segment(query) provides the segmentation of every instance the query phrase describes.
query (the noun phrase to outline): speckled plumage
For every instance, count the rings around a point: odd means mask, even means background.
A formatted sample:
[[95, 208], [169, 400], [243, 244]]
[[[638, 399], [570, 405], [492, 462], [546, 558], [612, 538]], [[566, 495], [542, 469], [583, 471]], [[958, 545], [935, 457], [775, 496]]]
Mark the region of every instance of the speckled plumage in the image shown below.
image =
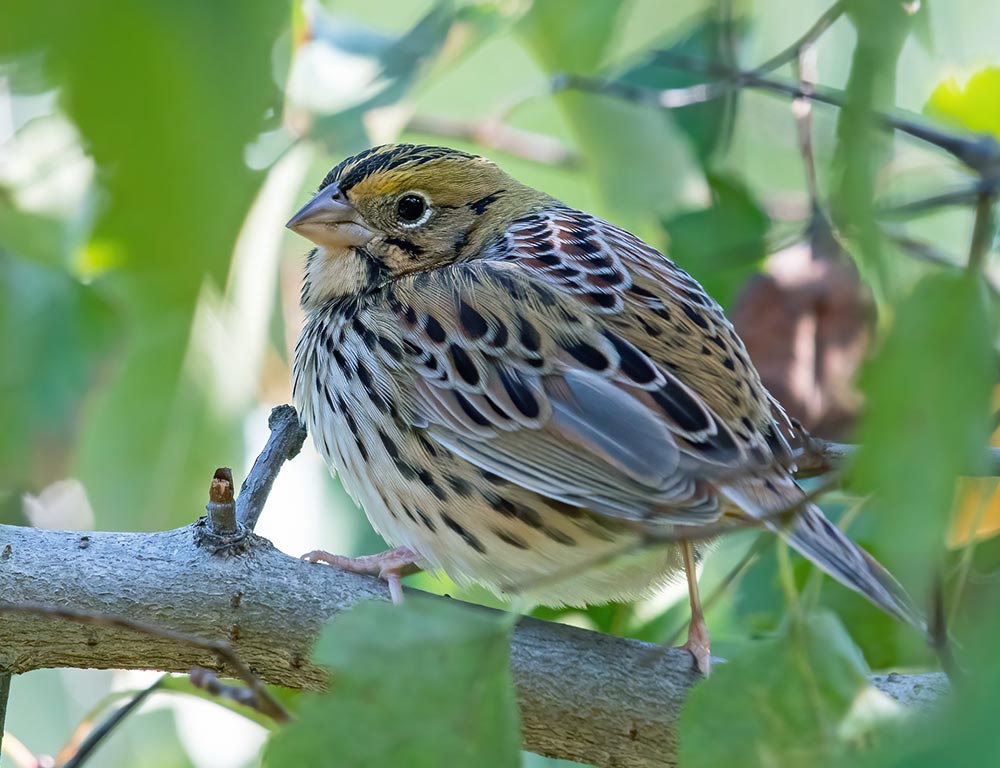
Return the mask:
[[[772, 414], [778, 413], [727, 318], [693, 278], [632, 234], [522, 185], [482, 158], [442, 148], [389, 144], [344, 161], [325, 178], [318, 194], [338, 211], [336, 220], [309, 222], [308, 236], [319, 245], [308, 257], [302, 302], [308, 318], [295, 354], [295, 401], [317, 447], [388, 543], [412, 549], [424, 565], [502, 593], [506, 585], [530, 585], [558, 571], [570, 577], [542, 582], [530, 596], [539, 603], [576, 605], [637, 597], [657, 587], [683, 566], [678, 546], [655, 547], [593, 567], [583, 567], [640, 539], [643, 531], [749, 522], [778, 527], [767, 515], [795, 503], [803, 495], [790, 477], [788, 447]], [[781, 534], [825, 570], [893, 614], [918, 624], [903, 591], [880, 566], [837, 531], [815, 506], [808, 505]], [[418, 223], [403, 220], [403, 197], [416, 195], [425, 204]]]

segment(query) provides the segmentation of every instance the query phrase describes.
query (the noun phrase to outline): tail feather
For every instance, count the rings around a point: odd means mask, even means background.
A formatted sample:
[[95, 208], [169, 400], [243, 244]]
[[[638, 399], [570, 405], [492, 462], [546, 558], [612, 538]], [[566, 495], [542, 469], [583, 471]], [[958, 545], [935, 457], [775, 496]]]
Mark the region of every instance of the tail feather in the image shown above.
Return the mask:
[[722, 489], [724, 494], [746, 514], [759, 519], [769, 529], [780, 535], [794, 549], [838, 582], [862, 595], [883, 611], [926, 634], [926, 623], [910, 597], [888, 570], [835, 526], [816, 505], [807, 503], [784, 519], [774, 513], [793, 506], [804, 498], [804, 494], [790, 477], [782, 477], [747, 481]]

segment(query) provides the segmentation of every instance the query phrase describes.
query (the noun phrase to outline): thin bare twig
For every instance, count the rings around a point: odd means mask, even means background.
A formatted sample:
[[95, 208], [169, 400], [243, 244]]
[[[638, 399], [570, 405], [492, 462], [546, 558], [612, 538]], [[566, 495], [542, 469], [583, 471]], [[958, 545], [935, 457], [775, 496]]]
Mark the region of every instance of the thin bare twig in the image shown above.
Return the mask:
[[222, 682], [214, 671], [197, 666], [190, 671], [189, 680], [194, 686], [213, 696], [226, 699], [259, 711], [256, 695], [251, 689], [247, 687], [229, 684]]
[[103, 614], [66, 607], [36, 603], [18, 603], [0, 602], [0, 613], [13, 613], [54, 617], [86, 625], [127, 629], [148, 636], [161, 638], [214, 653], [222, 664], [232, 669], [238, 677], [246, 683], [258, 698], [258, 710], [280, 722], [289, 721], [289, 715], [273, 697], [262, 682], [242, 661], [227, 642], [220, 640], [208, 639], [137, 621], [123, 617]]
[[944, 601], [944, 592], [941, 574], [939, 567], [933, 581], [931, 599], [931, 609], [928, 626], [928, 634], [931, 646], [934, 650], [942, 669], [953, 686], [960, 685], [964, 676], [953, 655], [951, 640], [948, 629], [947, 613]]
[[15, 768], [52, 768], [57, 764], [48, 756], [36, 756], [18, 739], [8, 732], [3, 732], [4, 741], [1, 755], [9, 759]]
[[980, 193], [979, 184], [971, 187], [950, 191], [889, 207], [883, 208], [878, 211], [881, 216], [897, 218], [909, 217], [930, 211], [934, 212], [944, 207], [953, 206], [966, 206], [978, 200]]
[[803, 35], [790, 45], [759, 66], [757, 71], [764, 72], [769, 72], [777, 69], [787, 63], [794, 62], [800, 58], [802, 51], [813, 46], [816, 41], [842, 16], [845, 11], [843, 0], [838, 0], [817, 19], [814, 23]]
[[248, 530], [252, 531], [256, 525], [274, 481], [284, 462], [297, 456], [306, 438], [306, 430], [299, 420], [297, 412], [291, 405], [282, 405], [273, 409], [269, 417], [268, 424], [271, 431], [268, 441], [256, 460], [241, 488], [236, 503], [236, 514], [238, 522]]
[[165, 676], [161, 676], [149, 686], [134, 696], [126, 703], [117, 709], [99, 725], [92, 730], [65, 762], [61, 764], [61, 768], [80, 768], [96, 749], [128, 715], [137, 709], [161, 684]]
[[[799, 479], [819, 476], [836, 469], [852, 458], [858, 449], [857, 445], [832, 442], [813, 437], [808, 435], [802, 447], [795, 452], [794, 457], [797, 468], [795, 475]], [[1000, 448], [993, 447], [986, 449], [983, 466], [979, 467], [970, 467], [965, 470], [966, 476], [1000, 476]]]
[[[741, 72], [736, 67], [735, 57], [731, 51], [733, 41], [728, 40], [729, 46], [727, 59], [718, 64], [716, 72], [703, 71], [706, 75], [719, 77], [717, 81], [664, 89], [656, 91], [656, 106], [673, 110], [707, 102], [722, 97], [739, 86]], [[814, 25], [795, 42], [758, 67], [756, 71], [763, 73], [776, 69], [784, 64], [799, 58], [804, 50], [810, 47], [843, 13], [842, 2], [837, 2], [820, 17]], [[562, 74], [556, 74], [552, 80], [553, 90], [572, 88], [575, 78]], [[667, 57], [666, 52], [657, 52], [656, 57], [662, 59]]]
[[578, 154], [553, 137], [512, 127], [498, 120], [488, 119], [477, 121], [458, 120], [439, 116], [414, 115], [408, 123], [405, 130], [474, 143], [487, 148], [542, 164], [571, 170], [580, 166], [581, 160]]
[[[1000, 144], [993, 136], [985, 134], [960, 134], [946, 131], [903, 116], [875, 113], [875, 122], [887, 129], [896, 130], [933, 145], [947, 152], [971, 169], [979, 173], [992, 185], [1000, 184]], [[747, 87], [793, 98], [806, 99], [840, 108], [846, 105], [846, 97], [843, 91], [825, 87], [812, 87], [805, 89], [798, 85], [775, 79], [758, 70], [729, 70], [710, 62], [664, 50], [658, 57], [681, 69], [727, 79], [712, 84], [706, 99], [719, 97], [729, 89]], [[553, 90], [572, 89], [606, 94], [627, 100], [667, 108], [674, 106], [671, 102], [672, 91], [655, 89], [624, 82], [576, 75], [559, 74], [552, 79]]]
[[994, 221], [993, 212], [996, 190], [982, 190], [977, 200], [973, 229], [972, 241], [970, 247], [967, 269], [970, 274], [979, 274], [983, 272], [987, 255], [991, 247], [994, 234]]
[[[819, 196], [812, 142], [812, 104], [807, 98], [792, 100], [792, 110], [797, 124], [800, 153], [802, 157], [807, 189], [812, 210], [817, 213], [820, 209]], [[817, 79], [817, 65], [815, 48], [809, 43], [803, 43], [798, 49], [798, 56], [796, 60], [796, 74], [803, 90], [810, 90]]]
[[0, 751], [2, 751], [3, 745], [3, 738], [6, 713], [10, 694], [11, 674], [0, 674]]

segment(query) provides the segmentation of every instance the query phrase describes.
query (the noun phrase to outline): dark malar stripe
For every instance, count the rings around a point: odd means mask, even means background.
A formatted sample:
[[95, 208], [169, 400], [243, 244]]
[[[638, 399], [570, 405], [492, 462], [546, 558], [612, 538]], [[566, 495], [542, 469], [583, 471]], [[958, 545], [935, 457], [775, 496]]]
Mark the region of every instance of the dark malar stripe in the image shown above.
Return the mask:
[[382, 285], [389, 280], [390, 274], [386, 264], [379, 258], [364, 248], [356, 248], [355, 250], [361, 257], [367, 269], [367, 275], [368, 285], [373, 287]]
[[416, 259], [426, 253], [424, 248], [410, 241], [401, 238], [391, 237], [386, 237], [385, 243], [398, 248], [407, 254], [412, 259]]

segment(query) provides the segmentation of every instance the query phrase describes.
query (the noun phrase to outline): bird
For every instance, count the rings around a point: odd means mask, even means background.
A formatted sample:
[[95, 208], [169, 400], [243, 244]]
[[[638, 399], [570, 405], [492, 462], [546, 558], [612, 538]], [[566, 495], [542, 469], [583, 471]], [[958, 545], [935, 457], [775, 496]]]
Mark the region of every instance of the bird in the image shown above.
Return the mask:
[[784, 413], [767, 391], [724, 311], [692, 276], [638, 236], [517, 181], [489, 159], [451, 148], [400, 143], [377, 146], [345, 159], [326, 175], [315, 194], [285, 225], [315, 245], [306, 257], [300, 303], [306, 320], [294, 353], [293, 394], [300, 416], [320, 454], [392, 550], [353, 559], [316, 550], [305, 559], [383, 576], [396, 603], [403, 598], [399, 578], [411, 568], [441, 570], [458, 584], [478, 583], [500, 596], [548, 606], [578, 606], [639, 599], [686, 575], [691, 611], [686, 647], [702, 675], [711, 670], [710, 640], [697, 587], [697, 569], [710, 537], [731, 528], [751, 526], [771, 530], [829, 575], [889, 614], [918, 628], [924, 624], [907, 593], [883, 566], [836, 528], [795, 482]]

